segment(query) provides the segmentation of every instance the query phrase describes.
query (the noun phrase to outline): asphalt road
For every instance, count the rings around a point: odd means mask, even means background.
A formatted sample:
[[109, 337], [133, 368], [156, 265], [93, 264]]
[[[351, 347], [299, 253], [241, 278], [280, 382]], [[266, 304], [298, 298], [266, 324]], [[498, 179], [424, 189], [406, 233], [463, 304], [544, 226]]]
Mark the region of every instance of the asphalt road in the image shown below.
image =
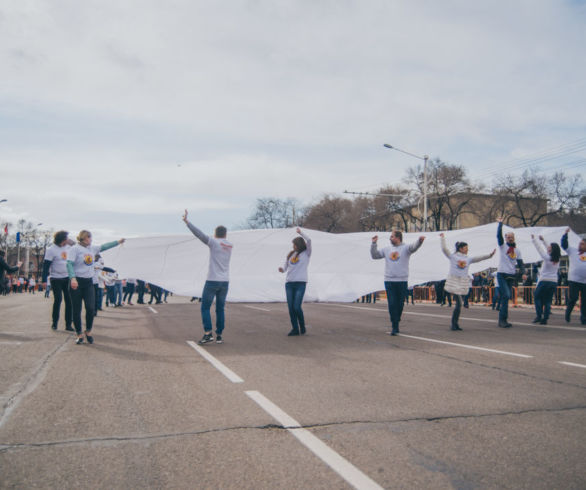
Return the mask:
[[391, 338], [386, 304], [304, 304], [309, 334], [290, 338], [286, 304], [228, 304], [225, 343], [193, 347], [202, 334], [199, 306], [183, 298], [172, 298], [169, 304], [112, 308], [100, 313], [94, 327], [95, 344], [77, 346], [68, 332], [50, 330], [50, 301], [37, 294], [0, 297], [0, 488], [353, 488], [544, 488], [586, 489], [586, 329], [576, 323], [566, 324], [558, 310], [547, 327], [533, 325], [531, 310], [511, 309], [512, 329], [498, 329], [494, 311], [478, 306], [462, 312], [462, 332], [449, 331], [450, 309], [433, 305], [407, 306], [401, 325], [401, 336]]

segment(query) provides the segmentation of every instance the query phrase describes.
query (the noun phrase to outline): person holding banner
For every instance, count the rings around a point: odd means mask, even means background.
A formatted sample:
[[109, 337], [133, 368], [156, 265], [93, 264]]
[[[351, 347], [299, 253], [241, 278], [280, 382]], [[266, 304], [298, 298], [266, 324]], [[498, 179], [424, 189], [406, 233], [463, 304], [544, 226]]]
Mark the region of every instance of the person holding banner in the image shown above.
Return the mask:
[[524, 272], [524, 266], [520, 250], [516, 246], [514, 233], [510, 232], [505, 234], [505, 238], [503, 239], [502, 229], [503, 225], [503, 218], [498, 218], [497, 240], [500, 257], [499, 265], [497, 271], [497, 278], [500, 296], [500, 304], [498, 326], [502, 328], [509, 328], [513, 326], [508, 321], [508, 312], [509, 300], [513, 295], [513, 284], [517, 277], [517, 267], [519, 267], [519, 276], [522, 276]]
[[558, 271], [560, 263], [561, 251], [560, 246], [556, 243], [551, 243], [545, 251], [540, 242], [545, 243], [544, 237], [540, 235], [538, 241], [534, 235], [531, 235], [532, 241], [537, 251], [543, 259], [543, 262], [539, 276], [537, 286], [534, 292], [534, 300], [536, 312], [536, 317], [533, 321], [533, 323], [547, 324], [548, 319], [550, 315], [553, 296], [557, 288]]
[[401, 231], [396, 230], [391, 233], [390, 239], [391, 245], [378, 250], [377, 246], [378, 236], [372, 237], [371, 250], [371, 257], [374, 259], [385, 259], [385, 264], [384, 283], [387, 296], [388, 307], [392, 328], [390, 335], [394, 336], [400, 333], [399, 327], [408, 286], [409, 262], [411, 255], [419, 249], [426, 237], [421, 235], [418, 240], [411, 244], [403, 244]]
[[288, 254], [284, 266], [277, 269], [282, 273], [286, 272], [286, 295], [292, 328], [287, 336], [296, 336], [306, 334], [305, 320], [301, 305], [302, 306], [303, 299], [308, 279], [308, 267], [312, 251], [311, 243], [311, 239], [298, 228], [296, 230], [300, 236], [293, 239], [293, 249]]
[[469, 266], [474, 263], [489, 259], [496, 253], [496, 248], [489, 254], [473, 257], [468, 257], [468, 244], [465, 242], [456, 242], [455, 247], [455, 252], [451, 253], [447, 247], [444, 233], [440, 234], [441, 247], [444, 254], [450, 261], [450, 268], [444, 289], [449, 294], [453, 294], [455, 299], [456, 305], [452, 315], [451, 326], [451, 331], [461, 331], [459, 324], [459, 318], [462, 306], [464, 302], [464, 297], [469, 293], [470, 283], [468, 273]]
[[565, 313], [565, 320], [569, 323], [571, 319], [571, 314], [574, 307], [577, 302], [581, 294], [581, 309], [580, 307], [581, 324], [586, 326], [586, 240], [582, 238], [577, 247], [570, 246], [568, 242], [568, 234], [571, 228], [567, 228], [565, 234], [562, 236], [561, 243], [562, 248], [566, 251], [569, 259], [569, 269], [568, 278], [569, 294], [568, 301]]

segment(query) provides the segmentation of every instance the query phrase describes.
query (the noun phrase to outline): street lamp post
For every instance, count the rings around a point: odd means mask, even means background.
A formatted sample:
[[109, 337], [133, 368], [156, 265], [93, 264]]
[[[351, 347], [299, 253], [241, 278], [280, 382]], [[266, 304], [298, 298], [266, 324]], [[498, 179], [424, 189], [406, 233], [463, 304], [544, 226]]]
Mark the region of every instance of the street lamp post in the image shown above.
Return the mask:
[[395, 150], [419, 159], [424, 161], [424, 169], [423, 198], [424, 202], [423, 223], [423, 232], [427, 231], [428, 204], [427, 203], [427, 164], [429, 157], [428, 155], [420, 156], [400, 149], [389, 144], [382, 145], [387, 148]]

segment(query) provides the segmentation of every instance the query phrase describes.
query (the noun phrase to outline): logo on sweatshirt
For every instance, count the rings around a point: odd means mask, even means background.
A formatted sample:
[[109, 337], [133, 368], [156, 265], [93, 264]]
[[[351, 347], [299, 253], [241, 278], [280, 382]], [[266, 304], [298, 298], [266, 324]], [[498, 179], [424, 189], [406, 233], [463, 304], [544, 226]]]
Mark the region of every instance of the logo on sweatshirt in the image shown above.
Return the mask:
[[579, 255], [580, 261], [585, 262], [586, 262], [586, 254], [582, 253]]
[[84, 256], [84, 263], [89, 266], [93, 264], [93, 256], [90, 254]]
[[395, 261], [399, 260], [400, 256], [399, 252], [395, 251], [393, 251], [390, 255], [389, 257], [391, 261]]
[[290, 261], [291, 264], [295, 264], [299, 262], [299, 256], [295, 256], [291, 258]]
[[65, 251], [64, 250], [61, 254], [61, 258], [64, 260], [67, 260], [67, 252]]
[[512, 260], [515, 260], [517, 257], [516, 253], [513, 251], [508, 253], [507, 252], [507, 256]]
[[465, 269], [467, 264], [468, 263], [464, 260], [461, 260], [457, 261], [457, 267], [461, 269]]

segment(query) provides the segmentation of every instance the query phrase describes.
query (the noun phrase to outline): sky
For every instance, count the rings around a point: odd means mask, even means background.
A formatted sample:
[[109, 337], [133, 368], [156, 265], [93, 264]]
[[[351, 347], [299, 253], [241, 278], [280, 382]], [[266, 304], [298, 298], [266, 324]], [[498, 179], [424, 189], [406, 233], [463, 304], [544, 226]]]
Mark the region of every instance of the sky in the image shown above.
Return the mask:
[[186, 208], [191, 221], [208, 233], [221, 223], [230, 229], [243, 228], [259, 197], [295, 198], [307, 205], [328, 194], [343, 195], [343, 190], [373, 192], [384, 185], [400, 183], [406, 169], [421, 162], [414, 157], [382, 147], [385, 142], [409, 152], [464, 166], [471, 178], [488, 184], [497, 176], [537, 162], [545, 173], [560, 169], [583, 174], [586, 157], [586, 1], [518, 0], [483, 2], [460, 0], [227, 0], [222, 2], [195, 0], [0, 0], [0, 200], [0, 223], [27, 220], [45, 229], [92, 230], [95, 244], [114, 238], [188, 233], [180, 217]]

